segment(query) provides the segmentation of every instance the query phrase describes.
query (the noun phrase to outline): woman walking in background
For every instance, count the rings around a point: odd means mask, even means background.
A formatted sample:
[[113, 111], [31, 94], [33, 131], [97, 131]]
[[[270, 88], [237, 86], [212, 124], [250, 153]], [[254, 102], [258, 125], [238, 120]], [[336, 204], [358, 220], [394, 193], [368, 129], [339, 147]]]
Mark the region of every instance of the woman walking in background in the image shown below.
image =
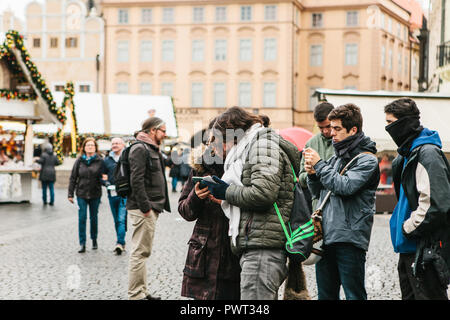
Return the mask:
[[49, 201], [50, 206], [53, 206], [55, 201], [54, 192], [54, 184], [56, 180], [56, 175], [55, 166], [60, 164], [58, 159], [53, 152], [53, 148], [50, 144], [45, 147], [44, 151], [39, 158], [35, 161], [41, 165], [39, 179], [42, 184], [42, 192], [43, 204], [46, 205], [47, 203], [47, 188], [49, 189], [50, 195], [50, 203]]
[[82, 144], [79, 157], [75, 162], [71, 173], [68, 191], [68, 200], [73, 203], [74, 192], [76, 192], [78, 206], [79, 224], [78, 222], [79, 232], [79, 238], [80, 248], [79, 253], [85, 252], [86, 248], [86, 231], [87, 209], [89, 205], [90, 221], [90, 234], [93, 244], [92, 249], [97, 249], [98, 218], [98, 210], [102, 193], [102, 175], [105, 171], [104, 162], [101, 155], [98, 150], [98, 145], [94, 138], [86, 138]]

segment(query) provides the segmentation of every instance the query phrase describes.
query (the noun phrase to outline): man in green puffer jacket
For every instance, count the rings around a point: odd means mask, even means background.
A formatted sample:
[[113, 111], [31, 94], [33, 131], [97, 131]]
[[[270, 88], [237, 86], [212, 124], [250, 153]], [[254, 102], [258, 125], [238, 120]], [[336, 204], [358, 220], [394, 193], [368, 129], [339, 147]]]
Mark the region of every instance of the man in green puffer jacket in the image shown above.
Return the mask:
[[[246, 133], [257, 130], [248, 144], [248, 150], [242, 165], [242, 169], [239, 183], [234, 183], [227, 181], [216, 180], [220, 184], [208, 186], [215, 198], [225, 200], [230, 205], [240, 208], [240, 217], [238, 223], [238, 232], [234, 241], [232, 236], [232, 252], [240, 256], [241, 272], [241, 299], [264, 300], [277, 298], [278, 289], [287, 276], [286, 262], [287, 258], [284, 248], [286, 239], [281, 225], [273, 205], [276, 202], [285, 223], [289, 220], [294, 198], [294, 179], [291, 163], [295, 172], [299, 172], [300, 156], [298, 150], [294, 145], [280, 137], [275, 131], [267, 127], [269, 121], [267, 117], [260, 117], [253, 115], [238, 107], [233, 107], [218, 117], [213, 129], [225, 136], [227, 130], [242, 130]], [[225, 159], [235, 146], [239, 144], [239, 138], [223, 143], [212, 143], [217, 155]], [[227, 160], [225, 160], [225, 171], [227, 171]], [[230, 219], [230, 228], [234, 220]]]

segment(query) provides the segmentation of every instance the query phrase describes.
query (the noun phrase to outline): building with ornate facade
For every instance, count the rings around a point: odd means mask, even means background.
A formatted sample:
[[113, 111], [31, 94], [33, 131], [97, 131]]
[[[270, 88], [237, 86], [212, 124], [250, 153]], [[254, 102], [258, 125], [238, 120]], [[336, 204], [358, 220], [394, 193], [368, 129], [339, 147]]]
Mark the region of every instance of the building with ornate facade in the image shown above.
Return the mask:
[[102, 11], [106, 24], [105, 90], [109, 92], [139, 94], [170, 95], [174, 98], [179, 126], [192, 131], [195, 120], [202, 121], [203, 126], [227, 107], [239, 104], [255, 113], [268, 115], [272, 120], [272, 127], [281, 128], [297, 125], [312, 130], [312, 110], [317, 102], [311, 95], [316, 88], [402, 91], [417, 88], [412, 74], [419, 50], [412, 48], [410, 33], [411, 13], [394, 1], [382, 0], [333, 0], [233, 1], [195, 1], [103, 0]]
[[34, 57], [34, 61], [45, 76], [51, 90], [62, 91], [65, 83], [69, 80], [73, 81], [76, 92], [103, 92], [103, 83], [104, 34], [105, 28], [103, 19], [98, 16], [95, 9], [88, 12], [85, 1], [77, 0], [47, 0], [42, 3], [31, 1], [26, 7], [26, 20], [21, 31], [25, 38], [30, 54]]
[[429, 48], [429, 65], [428, 72], [429, 82], [427, 91], [436, 92], [441, 92], [450, 93], [450, 0], [430, 0], [429, 27], [430, 31]]

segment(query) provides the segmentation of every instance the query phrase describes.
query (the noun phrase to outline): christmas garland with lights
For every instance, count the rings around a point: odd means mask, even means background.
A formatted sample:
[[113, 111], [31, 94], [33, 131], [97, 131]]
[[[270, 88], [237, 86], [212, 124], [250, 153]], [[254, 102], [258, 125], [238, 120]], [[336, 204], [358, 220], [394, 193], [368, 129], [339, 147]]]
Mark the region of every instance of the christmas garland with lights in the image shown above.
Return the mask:
[[[75, 107], [73, 99], [74, 95], [74, 87], [73, 82], [68, 82], [65, 87], [64, 90], [65, 95], [64, 96], [61, 109], [62, 108], [65, 112], [68, 106], [68, 105], [72, 104], [72, 117], [75, 129], [76, 145], [76, 150], [79, 150], [80, 141], [78, 133], [78, 129], [76, 117], [75, 112]], [[66, 121], [64, 121], [62, 128], [58, 128], [57, 132], [54, 135], [54, 150], [58, 159], [61, 164], [64, 158], [63, 151], [63, 143], [65, 134], [63, 130]], [[72, 153], [71, 151], [70, 156], [72, 157], [76, 157], [78, 153]]]
[[5, 89], [0, 89], [0, 97], [2, 98], [6, 98], [7, 100], [16, 99], [23, 101], [35, 100], [37, 98], [36, 94], [32, 93], [31, 94], [27, 93], [20, 93], [16, 91]]
[[17, 67], [16, 71], [12, 70], [14, 72], [18, 73], [20, 69], [14, 55], [13, 50], [15, 47], [20, 53], [23, 61], [30, 74], [31, 79], [43, 100], [47, 103], [50, 112], [54, 114], [59, 121], [64, 124], [66, 119], [65, 108], [63, 107], [58, 107], [55, 102], [52, 95], [36, 65], [32, 61], [27, 49], [24, 46], [23, 36], [14, 30], [9, 30], [6, 34], [5, 42], [1, 51], [2, 57], [6, 56], [12, 58], [8, 60], [8, 64], [13, 68]]

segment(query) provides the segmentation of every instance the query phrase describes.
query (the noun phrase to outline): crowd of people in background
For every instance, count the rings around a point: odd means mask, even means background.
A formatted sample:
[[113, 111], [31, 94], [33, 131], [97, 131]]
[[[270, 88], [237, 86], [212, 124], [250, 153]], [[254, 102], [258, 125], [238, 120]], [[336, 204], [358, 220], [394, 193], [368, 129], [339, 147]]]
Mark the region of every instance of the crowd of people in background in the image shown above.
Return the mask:
[[[322, 203], [323, 254], [315, 265], [318, 300], [339, 300], [341, 287], [347, 300], [367, 300], [365, 284], [365, 265], [375, 213], [375, 195], [379, 185], [392, 186], [398, 201], [390, 221], [390, 234], [394, 251], [399, 254], [398, 271], [402, 299], [448, 299], [446, 290], [450, 279], [450, 166], [441, 149], [442, 144], [437, 132], [423, 127], [420, 122], [420, 112], [413, 100], [404, 98], [394, 101], [385, 107], [386, 130], [398, 146], [398, 155], [393, 162], [390, 154], [377, 158], [376, 144], [363, 132], [363, 118], [359, 107], [351, 103], [336, 107], [327, 102], [318, 103], [314, 111], [314, 119], [319, 132], [308, 141], [302, 151], [270, 129], [270, 119], [262, 115], [254, 115], [239, 107], [230, 108], [210, 121], [203, 144], [194, 151], [187, 148], [175, 150], [168, 157], [162, 154], [161, 147], [166, 136], [166, 123], [153, 115], [144, 122], [128, 146], [122, 138], [111, 139], [111, 149], [106, 157], [102, 157], [95, 139], [85, 138], [71, 172], [68, 190], [68, 201], [78, 204], [79, 253], [86, 252], [87, 212], [89, 208], [91, 248], [97, 250], [98, 212], [103, 186], [106, 190], [117, 236], [114, 253], [120, 255], [125, 249], [125, 236], [128, 229], [132, 232], [129, 259], [128, 298], [135, 300], [159, 300], [160, 297], [149, 295], [146, 262], [151, 254], [158, 217], [164, 211], [171, 212], [169, 197], [175, 196], [179, 181], [181, 185], [177, 212], [187, 221], [196, 221], [189, 241], [181, 286], [181, 296], [199, 300], [277, 300], [279, 288], [288, 276], [286, 240], [280, 220], [289, 221], [293, 203], [296, 177], [307, 195], [311, 213]], [[59, 161], [48, 147], [36, 161], [42, 166], [40, 174], [44, 203], [54, 204], [55, 167]], [[118, 195], [115, 184], [115, 169], [126, 147], [130, 190], [128, 196]], [[166, 179], [166, 167], [169, 171], [171, 194]], [[51, 192], [47, 201], [47, 187]]]

